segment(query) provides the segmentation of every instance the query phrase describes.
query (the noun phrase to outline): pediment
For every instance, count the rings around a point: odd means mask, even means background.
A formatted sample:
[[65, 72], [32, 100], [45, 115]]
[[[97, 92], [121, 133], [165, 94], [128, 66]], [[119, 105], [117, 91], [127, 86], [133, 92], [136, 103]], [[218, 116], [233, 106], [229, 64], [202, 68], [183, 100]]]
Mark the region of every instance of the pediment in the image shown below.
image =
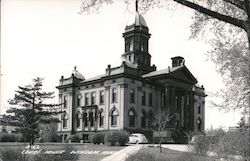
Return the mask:
[[185, 67], [183, 68], [182, 68], [179, 70], [175, 71], [171, 73], [169, 73], [170, 76], [177, 79], [189, 82], [191, 83], [192, 81], [195, 85], [197, 82], [197, 81], [190, 71]]
[[181, 81], [188, 82], [194, 84], [198, 83], [197, 82], [196, 78], [195, 78], [189, 70], [184, 66], [184, 67], [179, 69], [179, 70], [174, 71], [170, 73], [169, 72], [169, 77], [174, 78], [178, 80], [183, 80]]
[[196, 84], [197, 82], [196, 78], [192, 75], [192, 73], [188, 70], [186, 66], [181, 66], [183, 67], [173, 68], [172, 68], [168, 70], [157, 71], [146, 75], [146, 79], [155, 81], [159, 83], [168, 82], [181, 82], [191, 84]]

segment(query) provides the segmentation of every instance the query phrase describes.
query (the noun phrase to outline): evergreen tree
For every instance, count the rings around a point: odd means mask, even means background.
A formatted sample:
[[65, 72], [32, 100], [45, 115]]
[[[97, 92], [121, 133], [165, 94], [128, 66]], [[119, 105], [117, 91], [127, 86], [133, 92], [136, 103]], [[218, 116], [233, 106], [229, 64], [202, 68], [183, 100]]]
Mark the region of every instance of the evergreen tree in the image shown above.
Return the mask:
[[59, 120], [56, 116], [61, 113], [55, 108], [59, 106], [59, 104], [56, 104], [46, 103], [46, 100], [54, 98], [54, 92], [43, 92], [42, 89], [43, 78], [38, 77], [34, 79], [33, 80], [33, 84], [22, 87], [23, 86], [18, 86], [18, 90], [17, 90], [15, 95], [14, 98], [9, 100], [9, 104], [11, 105], [10, 109], [7, 110], [7, 113], [13, 113], [15, 117], [14, 118], [12, 123], [18, 126], [17, 130], [22, 133], [24, 134], [25, 140], [26, 142], [26, 137], [30, 138], [30, 145], [34, 145], [34, 140], [39, 131], [39, 125], [42, 124], [46, 124], [54, 122], [59, 122]]

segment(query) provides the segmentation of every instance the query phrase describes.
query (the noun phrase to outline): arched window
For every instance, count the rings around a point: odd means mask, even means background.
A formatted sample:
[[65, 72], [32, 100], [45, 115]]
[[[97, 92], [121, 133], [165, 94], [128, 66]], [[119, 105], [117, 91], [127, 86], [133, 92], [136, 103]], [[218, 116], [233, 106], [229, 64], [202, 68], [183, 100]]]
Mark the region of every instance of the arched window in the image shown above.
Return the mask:
[[102, 108], [99, 113], [99, 125], [101, 128], [104, 124], [104, 112]]
[[117, 119], [119, 115], [117, 110], [114, 108], [111, 110], [111, 126], [117, 126]]
[[128, 116], [129, 114], [129, 126], [131, 127], [135, 127], [135, 113], [133, 107], [129, 112]]
[[87, 113], [85, 111], [83, 114], [83, 121], [82, 119], [84, 127], [87, 127], [88, 125]]
[[78, 129], [80, 126], [80, 121], [81, 117], [80, 116], [80, 112], [78, 112], [76, 116], [76, 125]]
[[90, 112], [89, 115], [90, 126], [93, 127], [94, 125], [94, 117], [93, 112]]
[[81, 106], [81, 101], [82, 95], [80, 93], [77, 97], [77, 105], [78, 107]]
[[67, 128], [68, 117], [65, 111], [62, 115], [62, 122], [63, 128]]
[[142, 128], [146, 128], [146, 119], [147, 119], [145, 110], [142, 110], [141, 123]]

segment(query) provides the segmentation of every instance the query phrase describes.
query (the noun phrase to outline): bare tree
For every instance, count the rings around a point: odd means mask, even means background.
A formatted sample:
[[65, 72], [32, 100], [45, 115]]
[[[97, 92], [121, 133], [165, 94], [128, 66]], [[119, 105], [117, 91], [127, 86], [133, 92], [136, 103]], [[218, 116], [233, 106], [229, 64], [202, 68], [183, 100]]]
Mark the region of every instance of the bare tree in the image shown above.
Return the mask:
[[[169, 3], [173, 5], [176, 4], [180, 4], [196, 11], [194, 17], [194, 21], [191, 27], [192, 34], [190, 38], [196, 38], [203, 37], [210, 43], [213, 48], [208, 54], [208, 58], [216, 64], [218, 72], [221, 74], [225, 82], [226, 88], [215, 94], [223, 98], [223, 102], [221, 103], [212, 102], [221, 109], [227, 109], [231, 110], [240, 109], [244, 109], [245, 113], [249, 112], [250, 90], [250, 51], [249, 53], [250, 45], [250, 4], [249, 0], [175, 0], [140, 0], [140, 9], [143, 13], [156, 6], [161, 6], [161, 4], [165, 5]], [[97, 11], [103, 4], [111, 4], [116, 1], [110, 0], [82, 0], [82, 3], [80, 13]], [[124, 0], [124, 3], [128, 5], [134, 2], [134, 0]]]
[[171, 131], [167, 130], [171, 127], [173, 127], [172, 125], [174, 124], [175, 116], [175, 114], [174, 113], [170, 113], [170, 111], [162, 111], [155, 117], [154, 117], [150, 126], [154, 133], [154, 136], [157, 136], [159, 138], [159, 142], [160, 152], [162, 152], [162, 148], [161, 146], [163, 139], [164, 138], [169, 137], [168, 134]]
[[249, 50], [250, 34], [249, 30], [250, 26], [249, 11], [249, 0], [209, 0], [192, 2], [181, 0], [174, 0], [179, 3], [196, 10], [194, 18], [195, 20], [192, 25], [191, 28], [192, 33], [191, 38], [205, 38], [212, 47], [212, 50], [208, 52], [208, 58], [215, 63], [218, 71], [222, 76], [226, 86], [227, 87], [217, 92], [215, 96], [223, 98], [223, 102], [221, 103], [212, 102], [213, 104], [221, 109], [231, 110], [242, 109], [244, 113], [249, 113], [249, 105], [248, 101], [250, 94], [250, 54]]

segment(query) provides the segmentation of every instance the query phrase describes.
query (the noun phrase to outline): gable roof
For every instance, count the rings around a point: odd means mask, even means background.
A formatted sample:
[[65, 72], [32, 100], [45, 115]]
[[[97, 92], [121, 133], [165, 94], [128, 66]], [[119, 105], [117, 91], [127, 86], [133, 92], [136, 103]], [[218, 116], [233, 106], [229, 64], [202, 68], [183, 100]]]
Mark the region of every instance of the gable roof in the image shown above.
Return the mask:
[[180, 65], [182, 66], [172, 67], [173, 68], [168, 67], [168, 68], [152, 72], [145, 74], [141, 77], [143, 78], [151, 80], [153, 79], [157, 79], [169, 77], [176, 77], [187, 80], [189, 82], [195, 84], [198, 82], [196, 79], [188, 69], [185, 65]]
[[151, 72], [143, 75], [143, 76], [141, 77], [146, 78], [162, 75], [167, 74], [171, 72], [173, 72], [181, 68], [183, 66], [180, 66], [171, 68], [170, 67], [165, 69], [160, 70]]

